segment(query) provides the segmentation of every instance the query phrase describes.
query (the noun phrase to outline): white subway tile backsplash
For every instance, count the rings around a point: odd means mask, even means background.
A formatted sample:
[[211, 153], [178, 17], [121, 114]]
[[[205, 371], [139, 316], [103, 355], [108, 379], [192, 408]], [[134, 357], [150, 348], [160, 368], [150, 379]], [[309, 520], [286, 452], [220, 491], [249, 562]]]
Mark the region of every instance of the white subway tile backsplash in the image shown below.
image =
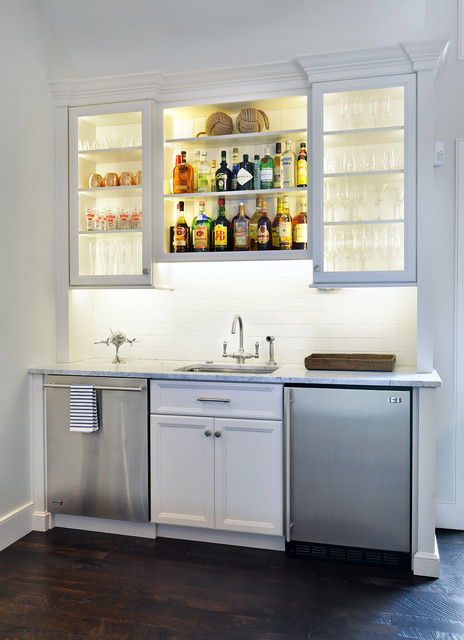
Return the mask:
[[[239, 338], [230, 333], [234, 314], [240, 313], [244, 323], [244, 345], [246, 350], [254, 351], [254, 341], [260, 342], [261, 360], [266, 360], [269, 355], [265, 335], [275, 335], [276, 360], [281, 363], [301, 363], [309, 353], [325, 351], [395, 353], [399, 364], [415, 366], [416, 360], [416, 291], [414, 287], [383, 288], [353, 288], [325, 291], [309, 288], [311, 265], [310, 261], [262, 262], [175, 264], [163, 265], [163, 274], [175, 291], [146, 290], [94, 291], [95, 317], [95, 340], [107, 339], [110, 327], [123, 331], [131, 338], [137, 337], [129, 357], [188, 360], [221, 359], [223, 341], [227, 340], [229, 350], [235, 350]], [[106, 357], [105, 345], [95, 345], [95, 356]]]

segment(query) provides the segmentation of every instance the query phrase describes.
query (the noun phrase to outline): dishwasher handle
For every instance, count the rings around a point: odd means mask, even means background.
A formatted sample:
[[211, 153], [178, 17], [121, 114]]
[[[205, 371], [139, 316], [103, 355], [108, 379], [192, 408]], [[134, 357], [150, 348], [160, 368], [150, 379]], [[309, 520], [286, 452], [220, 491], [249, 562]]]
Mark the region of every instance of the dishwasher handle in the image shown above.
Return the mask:
[[[122, 391], [130, 391], [141, 392], [145, 389], [142, 387], [120, 387], [104, 386], [100, 386], [94, 385], [95, 390]], [[43, 386], [45, 388], [63, 388], [70, 389], [72, 385], [49, 383], [44, 383]], [[79, 386], [78, 384], [74, 386]]]

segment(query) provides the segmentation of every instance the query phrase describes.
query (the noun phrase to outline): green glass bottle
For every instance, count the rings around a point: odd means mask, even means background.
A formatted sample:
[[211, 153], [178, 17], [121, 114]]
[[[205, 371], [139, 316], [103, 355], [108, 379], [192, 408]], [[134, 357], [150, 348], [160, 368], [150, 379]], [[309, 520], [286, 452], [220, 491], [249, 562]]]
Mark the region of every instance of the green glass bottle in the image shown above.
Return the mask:
[[264, 190], [265, 189], [274, 189], [274, 161], [270, 154], [270, 148], [265, 148], [265, 154], [260, 162], [260, 188]]
[[192, 230], [193, 248], [194, 252], [207, 252], [211, 250], [211, 221], [205, 212], [205, 204], [202, 200], [199, 204], [200, 211], [192, 224]]

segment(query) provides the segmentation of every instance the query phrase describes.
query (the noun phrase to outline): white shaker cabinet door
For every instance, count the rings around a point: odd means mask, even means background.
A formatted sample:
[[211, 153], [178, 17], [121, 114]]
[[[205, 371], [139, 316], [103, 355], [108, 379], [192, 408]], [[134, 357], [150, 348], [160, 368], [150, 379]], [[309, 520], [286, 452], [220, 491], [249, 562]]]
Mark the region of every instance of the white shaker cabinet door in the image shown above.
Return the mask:
[[152, 415], [151, 419], [151, 522], [210, 528], [214, 528], [214, 439], [214, 419], [197, 417]]
[[216, 418], [215, 423], [215, 497], [216, 529], [278, 535], [283, 535], [282, 443], [282, 421], [234, 419]]

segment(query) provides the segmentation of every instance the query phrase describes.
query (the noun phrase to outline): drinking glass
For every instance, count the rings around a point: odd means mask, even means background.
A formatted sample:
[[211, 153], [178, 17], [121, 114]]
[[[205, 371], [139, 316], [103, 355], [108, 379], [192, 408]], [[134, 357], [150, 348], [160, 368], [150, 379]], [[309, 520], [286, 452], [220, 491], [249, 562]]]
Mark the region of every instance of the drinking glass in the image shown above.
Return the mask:
[[334, 222], [334, 212], [335, 196], [334, 187], [333, 183], [328, 180], [324, 180], [324, 191], [323, 195], [324, 211], [324, 220], [328, 222]]
[[379, 106], [377, 96], [373, 94], [373, 95], [370, 96], [369, 101], [369, 109], [371, 117], [372, 118], [374, 127], [377, 125], [377, 121], [379, 109]]
[[387, 92], [382, 96], [382, 115], [384, 120], [387, 121], [389, 117], [391, 108], [391, 99], [390, 94], [391, 93]]
[[385, 228], [384, 233], [385, 250], [388, 258], [389, 268], [390, 271], [394, 270], [398, 270], [398, 260], [403, 257], [403, 237], [397, 224], [393, 225], [389, 225]]
[[390, 148], [385, 149], [383, 153], [383, 166], [384, 170], [390, 170], [394, 169], [395, 165], [395, 156], [394, 152], [393, 147], [388, 147]]
[[361, 220], [363, 216], [361, 214], [362, 209], [366, 203], [367, 195], [367, 190], [366, 181], [362, 178], [354, 182], [353, 193], [353, 199], [357, 206], [356, 210], [357, 214], [352, 218], [354, 219]]
[[324, 170], [326, 174], [333, 174], [338, 172], [338, 161], [337, 152], [332, 149], [325, 152], [324, 157]]
[[345, 96], [340, 99], [340, 114], [342, 118], [344, 125], [346, 129], [349, 110], [349, 105], [347, 100]]
[[362, 100], [359, 96], [356, 96], [353, 102], [352, 106], [355, 126], [356, 128], [360, 128], [364, 117], [364, 106]]
[[376, 211], [376, 218], [379, 219], [381, 218], [381, 206], [383, 198], [385, 194], [386, 188], [387, 187], [386, 183], [380, 182], [373, 184], [373, 201]]
[[348, 220], [347, 213], [347, 207], [350, 202], [350, 196], [349, 185], [347, 181], [342, 181], [337, 183], [337, 198], [342, 206], [343, 214], [343, 220]]
[[405, 216], [402, 216], [402, 206], [404, 199], [404, 185], [403, 184], [399, 185], [390, 185], [389, 190], [390, 196], [393, 202], [394, 206], [394, 219], [400, 219]]
[[345, 172], [350, 173], [354, 172], [356, 169], [356, 161], [355, 154], [349, 151], [345, 151], [343, 155], [343, 168]]
[[337, 247], [337, 243], [336, 228], [332, 227], [326, 227], [324, 230], [324, 270], [327, 272], [331, 272], [335, 271], [335, 263]]
[[364, 170], [370, 172], [375, 170], [375, 155], [374, 151], [370, 149], [366, 149], [363, 154], [363, 164]]

